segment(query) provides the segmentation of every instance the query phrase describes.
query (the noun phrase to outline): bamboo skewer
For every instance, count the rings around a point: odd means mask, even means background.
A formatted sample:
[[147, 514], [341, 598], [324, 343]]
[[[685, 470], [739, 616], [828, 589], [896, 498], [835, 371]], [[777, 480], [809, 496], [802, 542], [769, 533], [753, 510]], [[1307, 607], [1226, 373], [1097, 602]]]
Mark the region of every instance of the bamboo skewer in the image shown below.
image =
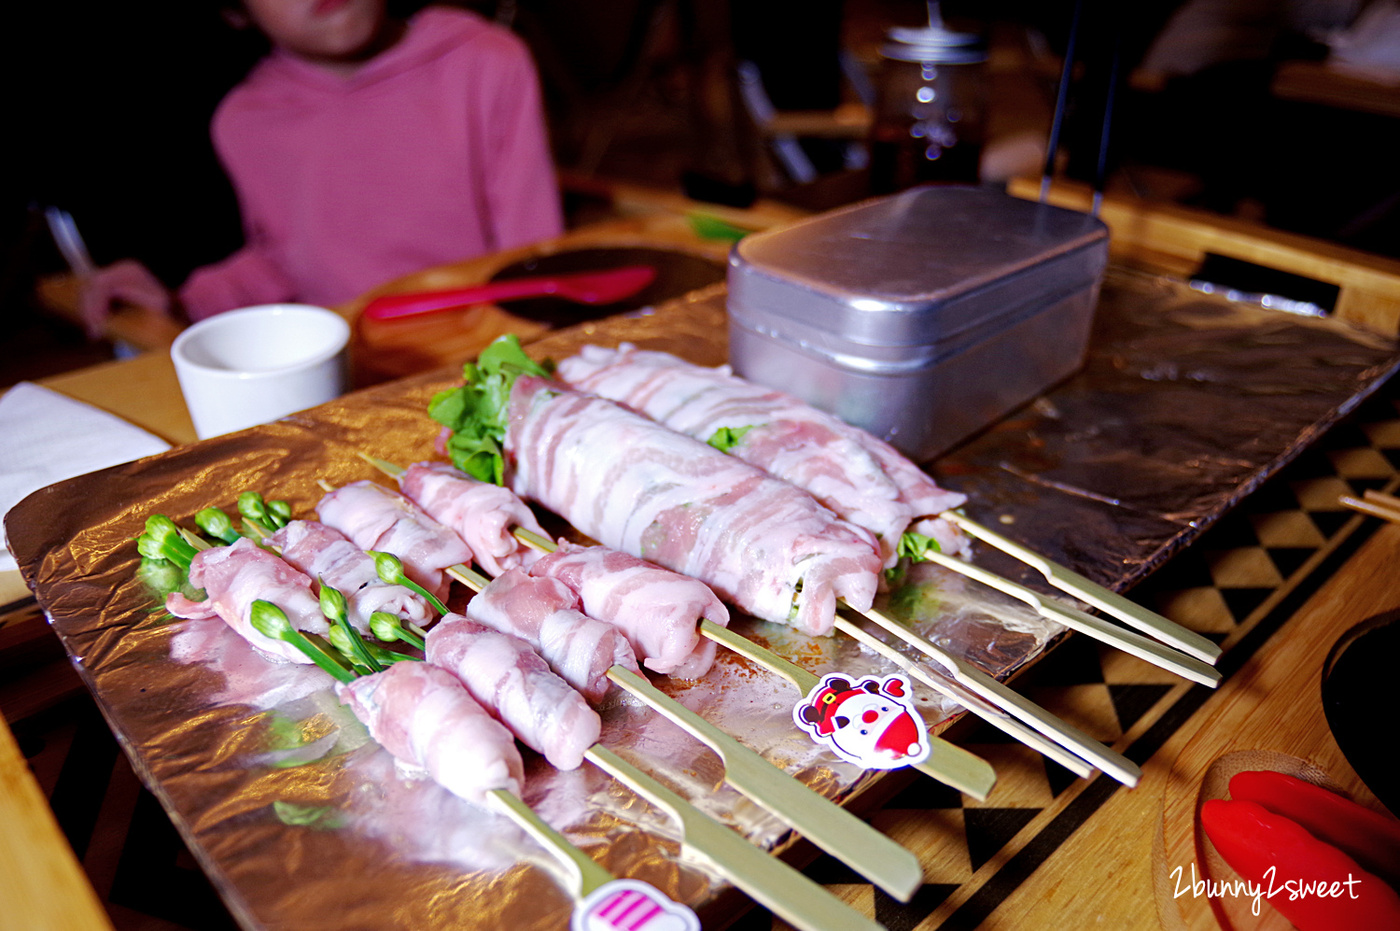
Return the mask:
[[1393, 522], [1400, 523], [1400, 500], [1391, 496], [1367, 490], [1364, 494], [1364, 499], [1360, 499], [1350, 496], [1339, 496], [1339, 503], [1351, 509], [1367, 515]]
[[574, 898], [582, 900], [597, 889], [617, 878], [547, 823], [521, 799], [505, 790], [497, 789], [488, 794], [500, 809], [546, 849], [553, 852], [557, 861], [564, 866], [569, 879], [570, 890]]
[[1363, 492], [1363, 498], [1368, 501], [1379, 504], [1400, 512], [1400, 498], [1374, 489], [1368, 489]]
[[795, 927], [810, 931], [883, 931], [880, 925], [857, 912], [826, 889], [784, 863], [751, 844], [737, 833], [715, 821], [605, 747], [596, 745], [584, 753], [588, 760], [670, 814], [681, 825], [683, 845], [709, 861], [739, 889]]
[[[612, 666], [607, 673], [609, 680], [633, 695], [702, 742], [718, 755], [725, 768], [725, 781], [742, 794], [786, 822], [814, 843], [900, 900], [907, 902], [922, 882], [922, 868], [916, 856], [845, 809], [825, 798], [728, 734], [708, 722], [650, 684], [645, 677], [621, 666]], [[448, 574], [479, 592], [490, 580], [463, 566], [449, 567]]]
[[[984, 802], [995, 782], [995, 773], [986, 761], [955, 744], [932, 737], [930, 758], [912, 768]], [[701, 619], [699, 633], [785, 679], [805, 696], [820, 683], [819, 677], [773, 652], [707, 619]], [[1076, 757], [1058, 752], [1059, 748], [1018, 724], [988, 704], [978, 701], [978, 705], [987, 710], [981, 713], [999, 727], [1006, 723], [1006, 732], [1017, 739], [1042, 745], [1036, 747], [1083, 776], [1088, 776], [1092, 770]], [[909, 661], [896, 653], [891, 659], [922, 681], [927, 681], [927, 673], [920, 669], [910, 669], [901, 663]], [[939, 690], [940, 684], [928, 683]]]
[[1132, 627], [1205, 662], [1214, 664], [1221, 654], [1221, 648], [1207, 638], [1141, 606], [1069, 569], [1050, 560], [951, 509], [939, 515], [972, 536], [1013, 557], [1040, 573], [1050, 585], [1087, 603]]
[[[947, 676], [933, 674], [883, 642], [871, 636], [862, 629], [838, 619], [846, 632], [908, 673], [961, 705], [1018, 741], [1050, 758], [1081, 777], [1089, 777], [1094, 770], [1087, 762], [1027, 727], [993, 704], [979, 697]], [[785, 678], [805, 695], [820, 681], [816, 675], [776, 654], [708, 620], [701, 620], [701, 634], [736, 651], [772, 672]], [[964, 755], [968, 752], [946, 742], [940, 742]], [[926, 772], [927, 762], [916, 768]], [[946, 782], [946, 777], [934, 776]], [[980, 762], [980, 758], [967, 754]]]
[[990, 675], [941, 648], [928, 639], [876, 610], [856, 612], [925, 654], [945, 669], [957, 683], [1012, 715], [1126, 785], [1135, 787], [1141, 776], [1141, 769], [1136, 764], [1036, 705]]
[[836, 628], [897, 665], [912, 676], [960, 704], [989, 723], [1085, 779], [1092, 774], [1093, 768], [1083, 756], [1075, 753], [1034, 729], [1027, 727], [997, 704], [977, 694], [950, 676], [927, 669], [846, 619], [837, 617]]
[[1222, 675], [1210, 665], [1193, 656], [1189, 656], [1159, 642], [1121, 628], [1006, 579], [967, 561], [936, 552], [928, 552], [924, 558], [1014, 597], [1033, 607], [1044, 617], [1122, 650], [1147, 662], [1193, 681], [1212, 687], [1218, 686]]

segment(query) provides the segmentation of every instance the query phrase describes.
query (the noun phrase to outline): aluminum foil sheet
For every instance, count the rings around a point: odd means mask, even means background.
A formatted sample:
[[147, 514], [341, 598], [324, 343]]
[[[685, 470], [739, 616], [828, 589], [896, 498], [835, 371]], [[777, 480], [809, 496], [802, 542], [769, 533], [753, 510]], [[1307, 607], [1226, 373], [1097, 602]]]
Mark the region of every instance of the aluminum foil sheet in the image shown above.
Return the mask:
[[[270, 663], [217, 621], [172, 621], [139, 571], [134, 539], [153, 511], [184, 521], [206, 505], [232, 510], [238, 492], [258, 489], [308, 515], [323, 492], [319, 484], [378, 477], [359, 452], [405, 463], [432, 457], [436, 426], [424, 412], [431, 395], [458, 382], [459, 371], [443, 370], [361, 391], [289, 419], [50, 486], [23, 501], [6, 518], [9, 537], [27, 580], [144, 782], [155, 792], [241, 925], [250, 930], [565, 928], [572, 903], [552, 857], [504, 817], [472, 806], [396, 765], [336, 700], [318, 669]], [[944, 482], [971, 493], [970, 513], [1112, 587], [1125, 588], [1191, 538], [1387, 378], [1397, 366], [1395, 345], [1327, 321], [1303, 320], [1221, 302], [1156, 279], [1113, 272], [1107, 282], [1089, 363], [1084, 372], [932, 466]], [[664, 814], [590, 765], [565, 773], [527, 756], [526, 803], [615, 874], [646, 880], [718, 926], [733, 915], [735, 892], [721, 875], [680, 851], [676, 828]], [[658, 686], [836, 802], [851, 803], [880, 777], [841, 762], [797, 732], [789, 717], [798, 692], [785, 681], [722, 649], [714, 670], [698, 683], [657, 680]], [[920, 567], [881, 601], [886, 610], [1004, 680], [1040, 655], [1064, 633], [1020, 604], [938, 568]], [[613, 695], [602, 706], [605, 744], [775, 855], [798, 851], [787, 826], [726, 786], [718, 758], [635, 699]], [[632, 341], [711, 365], [725, 360], [724, 292], [718, 287], [666, 306], [556, 332], [530, 346], [536, 356], [562, 357], [588, 342]], [[734, 628], [817, 674], [839, 669], [855, 675], [893, 671], [846, 638], [815, 638], [741, 617]], [[930, 724], [950, 720], [958, 707], [920, 687], [917, 697]]]

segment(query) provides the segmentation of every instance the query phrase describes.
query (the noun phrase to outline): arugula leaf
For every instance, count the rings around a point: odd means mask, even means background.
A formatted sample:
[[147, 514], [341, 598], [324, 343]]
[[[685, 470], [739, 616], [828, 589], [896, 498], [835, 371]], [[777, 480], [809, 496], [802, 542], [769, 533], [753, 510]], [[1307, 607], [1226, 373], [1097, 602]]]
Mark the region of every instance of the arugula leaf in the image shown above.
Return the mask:
[[497, 339], [481, 353], [475, 363], [466, 363], [463, 368], [464, 383], [461, 387], [441, 392], [431, 400], [428, 409], [429, 415], [453, 432], [446, 445], [449, 456], [456, 467], [480, 480], [500, 484], [504, 481], [503, 444], [508, 423], [509, 397], [516, 379], [523, 374], [552, 377], [552, 363], [537, 363], [526, 355], [516, 336], [508, 334]]
[[906, 531], [901, 537], [897, 549], [898, 557], [922, 561], [928, 552], [941, 552], [941, 547], [935, 539], [912, 531]]
[[723, 452], [728, 452], [740, 443], [745, 434], [751, 430], [754, 425], [750, 425], [738, 428], [721, 427], [706, 441], [709, 445]]

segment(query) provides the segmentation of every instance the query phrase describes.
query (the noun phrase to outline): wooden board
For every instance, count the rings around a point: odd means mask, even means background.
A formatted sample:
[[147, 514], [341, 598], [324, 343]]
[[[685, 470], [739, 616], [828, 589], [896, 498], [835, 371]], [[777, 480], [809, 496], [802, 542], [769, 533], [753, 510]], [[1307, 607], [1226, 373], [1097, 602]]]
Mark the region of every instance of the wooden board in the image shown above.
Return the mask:
[[[1237, 877], [1217, 855], [1199, 827], [1199, 808], [1207, 799], [1228, 797], [1227, 780], [1238, 771], [1257, 769], [1280, 771], [1331, 788], [1376, 811], [1386, 812], [1346, 760], [1327, 724], [1320, 695], [1321, 671], [1333, 644], [1348, 630], [1374, 616], [1400, 608], [1400, 590], [1386, 583], [1400, 562], [1400, 526], [1382, 528], [1353, 559], [1346, 573], [1333, 578], [1287, 624], [1271, 642], [1256, 654], [1198, 714], [1189, 739], [1160, 783], [1161, 843], [1153, 860], [1158, 912], [1164, 929], [1226, 929], [1287, 928], [1291, 925], [1265, 903], [1259, 918], [1251, 914], [1252, 900], [1239, 897], [1208, 898], [1178, 891], [1190, 884], [1190, 864], [1202, 878], [1231, 881]], [[1384, 711], [1377, 709], [1377, 739], [1385, 739], [1393, 730]], [[1179, 866], [1185, 869], [1179, 882], [1171, 875]]]

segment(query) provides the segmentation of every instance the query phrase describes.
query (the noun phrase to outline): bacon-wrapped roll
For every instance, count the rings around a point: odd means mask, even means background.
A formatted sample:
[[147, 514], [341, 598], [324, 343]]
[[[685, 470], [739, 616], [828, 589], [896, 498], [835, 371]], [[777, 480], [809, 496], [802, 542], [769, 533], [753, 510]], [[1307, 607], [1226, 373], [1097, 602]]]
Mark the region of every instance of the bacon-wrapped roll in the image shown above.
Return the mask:
[[472, 478], [449, 464], [437, 462], [420, 462], [409, 467], [400, 479], [401, 492], [436, 520], [456, 532], [469, 545], [479, 567], [493, 578], [510, 568], [528, 567], [540, 554], [520, 541], [510, 531], [517, 526], [547, 537], [530, 508], [509, 489]]
[[346, 598], [349, 621], [362, 633], [368, 634], [371, 614], [383, 611], [424, 626], [431, 622], [433, 613], [426, 600], [416, 593], [400, 585], [386, 583], [378, 577], [374, 560], [365, 551], [332, 527], [315, 521], [293, 520], [268, 539], [280, 552], [283, 559], [309, 576], [340, 591]]
[[361, 549], [387, 552], [399, 558], [409, 578], [440, 598], [446, 595], [450, 582], [443, 570], [455, 564], [471, 564], [474, 556], [467, 544], [454, 532], [431, 518], [405, 496], [370, 481], [358, 481], [341, 487], [325, 495], [316, 507], [322, 522], [342, 533]]
[[522, 743], [540, 753], [559, 770], [573, 770], [582, 763], [585, 750], [597, 743], [601, 730], [601, 719], [580, 694], [550, 669], [546, 661], [525, 642], [454, 613], [444, 616], [426, 637], [426, 660], [454, 674], [481, 705], [491, 711]]
[[271, 601], [283, 609], [293, 627], [306, 632], [322, 634], [329, 632], [329, 624], [322, 613], [310, 578], [277, 556], [259, 547], [248, 539], [240, 539], [228, 546], [218, 546], [198, 552], [193, 558], [188, 575], [191, 586], [204, 589], [207, 596], [204, 601], [196, 602], [177, 592], [167, 596], [166, 607], [171, 614], [183, 618], [220, 618], [258, 650], [292, 662], [307, 664], [312, 661], [294, 646], [262, 635], [251, 625], [251, 610], [254, 600]]
[[887, 567], [895, 564], [900, 537], [909, 529], [935, 539], [945, 553], [965, 552], [968, 542], [959, 529], [936, 515], [965, 502], [965, 495], [946, 490], [886, 442], [792, 396], [736, 377], [728, 366], [707, 369], [664, 352], [641, 350], [626, 342], [614, 350], [592, 344], [559, 363], [558, 375], [579, 389], [619, 402], [677, 431], [706, 442], [722, 430], [732, 431], [729, 453], [805, 490], [840, 516], [876, 534]]
[[591, 702], [599, 701], [608, 690], [607, 670], [616, 664], [637, 672], [637, 660], [633, 649], [623, 634], [610, 625], [579, 612], [577, 597], [566, 585], [554, 579], [531, 576], [523, 569], [513, 569], [504, 573], [471, 598], [466, 607], [467, 616], [483, 625], [518, 638], [531, 645], [557, 674]]
[[368, 729], [372, 737], [402, 763], [425, 770], [432, 779], [457, 796], [484, 805], [488, 791], [502, 789], [519, 796], [523, 782], [523, 761], [509, 731], [479, 704], [452, 673], [428, 663], [399, 662], [380, 672], [337, 685], [337, 695]]
[[534, 375], [521, 375], [512, 386], [504, 447], [510, 484], [518, 493], [556, 511], [581, 531], [604, 544], [706, 582], [717, 594], [759, 618], [792, 625], [811, 634], [828, 635], [833, 628], [838, 597], [860, 610], [871, 607], [883, 561], [873, 535], [836, 517], [807, 493], [748, 464], [609, 401]]
[[529, 569], [532, 575], [549, 577], [562, 582], [579, 597], [584, 613], [612, 624], [624, 633], [643, 665], [657, 672], [684, 678], [700, 678], [710, 669], [714, 659], [716, 643], [698, 634], [698, 620], [706, 618], [721, 626], [727, 626], [730, 614], [715, 594], [705, 584], [617, 550], [601, 546], [583, 547], [564, 541], [555, 552], [544, 556]]

